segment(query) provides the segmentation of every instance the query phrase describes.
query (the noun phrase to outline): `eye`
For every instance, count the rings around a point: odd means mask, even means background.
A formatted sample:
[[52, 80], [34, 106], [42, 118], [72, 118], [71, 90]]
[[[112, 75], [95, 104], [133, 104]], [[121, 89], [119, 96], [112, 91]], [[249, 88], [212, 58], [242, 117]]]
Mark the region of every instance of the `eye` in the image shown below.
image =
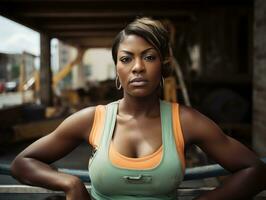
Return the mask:
[[125, 64], [130, 62], [132, 60], [131, 57], [127, 56], [124, 56], [119, 59], [122, 63], [126, 63]]
[[151, 61], [155, 60], [156, 58], [157, 57], [152, 55], [148, 55], [144, 57], [144, 60]]

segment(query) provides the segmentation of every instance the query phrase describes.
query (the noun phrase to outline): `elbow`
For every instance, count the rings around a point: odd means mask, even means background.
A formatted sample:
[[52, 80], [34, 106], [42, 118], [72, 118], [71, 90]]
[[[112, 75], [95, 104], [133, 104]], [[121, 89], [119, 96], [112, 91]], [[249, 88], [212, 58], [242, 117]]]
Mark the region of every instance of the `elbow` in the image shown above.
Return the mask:
[[24, 182], [25, 177], [23, 177], [27, 174], [26, 171], [27, 166], [25, 159], [23, 157], [17, 156], [12, 162], [10, 168], [11, 176], [20, 182], [24, 184], [27, 184], [25, 180]]
[[10, 167], [10, 171], [13, 178], [14, 177], [16, 179], [18, 179], [20, 174], [20, 169], [22, 162], [21, 164], [21, 159], [20, 157], [16, 157], [12, 162]]

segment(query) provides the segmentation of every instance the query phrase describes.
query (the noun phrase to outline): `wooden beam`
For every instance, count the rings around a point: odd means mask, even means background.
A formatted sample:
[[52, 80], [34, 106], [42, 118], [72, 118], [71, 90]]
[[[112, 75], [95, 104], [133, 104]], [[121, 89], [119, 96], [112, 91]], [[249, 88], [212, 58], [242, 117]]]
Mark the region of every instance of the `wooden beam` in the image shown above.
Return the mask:
[[21, 17], [32, 18], [66, 18], [64, 17], [73, 18], [104, 18], [109, 17], [107, 18], [120, 17], [135, 17], [139, 15], [142, 16], [162, 16], [166, 17], [171, 16], [189, 16], [192, 14], [191, 13], [184, 11], [180, 11], [175, 9], [171, 10], [161, 10], [163, 9], [155, 10], [146, 10], [144, 9], [124, 11], [122, 10], [114, 11], [109, 9], [107, 10], [92, 11], [78, 12], [69, 11], [65, 12], [37, 12], [33, 10], [28, 12], [16, 12], [16, 15]]
[[82, 61], [84, 54], [86, 50], [86, 48], [78, 48], [77, 50], [78, 52], [75, 59], [69, 63], [64, 66], [58, 73], [53, 76], [53, 86], [55, 86], [69, 74], [74, 66], [79, 65]]
[[95, 24], [84, 23], [82, 24], [73, 24], [65, 22], [64, 23], [54, 24], [49, 23], [42, 25], [42, 27], [43, 29], [51, 31], [56, 30], [92, 30], [99, 29], [97, 30], [115, 29], [119, 29], [124, 26], [125, 26], [125, 23], [111, 23], [105, 24], [107, 23]]
[[60, 37], [62, 38], [57, 38], [73, 46], [80, 46], [90, 48], [109, 48], [112, 46], [113, 40], [115, 38], [111, 37], [100, 37], [102, 38], [96, 37], [78, 37], [74, 38], [64, 37]]
[[64, 31], [54, 32], [50, 35], [53, 37], [91, 37], [95, 36], [100, 37], [113, 37], [120, 31], [118, 30], [116, 31]]

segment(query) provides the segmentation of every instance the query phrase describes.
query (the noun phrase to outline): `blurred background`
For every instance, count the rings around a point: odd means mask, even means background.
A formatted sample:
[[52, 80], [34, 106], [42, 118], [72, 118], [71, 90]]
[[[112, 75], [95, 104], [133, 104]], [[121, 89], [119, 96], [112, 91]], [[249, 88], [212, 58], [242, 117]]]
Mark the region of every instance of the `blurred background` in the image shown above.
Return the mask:
[[[64, 118], [77, 111], [88, 106], [107, 103], [121, 98], [122, 92], [115, 89], [115, 66], [112, 60], [110, 48], [114, 37], [126, 24], [138, 17], [145, 16], [162, 20], [170, 34], [174, 57], [171, 76], [166, 79], [162, 94], [163, 99], [191, 106], [208, 116], [220, 126], [225, 133], [235, 138], [254, 151], [261, 157], [266, 157], [266, 0], [260, 0], [152, 0], [19, 0], [0, 0], [0, 163], [10, 164], [15, 155], [36, 139], [47, 134], [59, 125]], [[65, 158], [55, 162], [55, 166], [74, 169], [86, 169], [91, 151], [85, 142]], [[187, 150], [187, 166], [192, 167], [214, 163], [196, 147], [192, 147]], [[219, 177], [215, 179], [206, 179], [200, 182], [186, 183], [189, 187], [194, 186], [216, 186], [223, 177]], [[17, 182], [9, 176], [1, 175], [0, 184], [12, 184]]]

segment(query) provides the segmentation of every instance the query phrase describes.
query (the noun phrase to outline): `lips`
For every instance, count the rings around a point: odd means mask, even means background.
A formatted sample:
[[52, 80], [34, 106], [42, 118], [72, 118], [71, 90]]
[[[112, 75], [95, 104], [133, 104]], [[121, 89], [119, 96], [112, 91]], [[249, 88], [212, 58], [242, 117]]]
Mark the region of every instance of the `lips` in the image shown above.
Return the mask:
[[137, 77], [132, 79], [131, 78], [130, 83], [135, 82], [147, 82], [147, 80], [141, 77]]
[[142, 77], [138, 77], [131, 79], [129, 83], [134, 86], [142, 86], [146, 85], [148, 81]]

